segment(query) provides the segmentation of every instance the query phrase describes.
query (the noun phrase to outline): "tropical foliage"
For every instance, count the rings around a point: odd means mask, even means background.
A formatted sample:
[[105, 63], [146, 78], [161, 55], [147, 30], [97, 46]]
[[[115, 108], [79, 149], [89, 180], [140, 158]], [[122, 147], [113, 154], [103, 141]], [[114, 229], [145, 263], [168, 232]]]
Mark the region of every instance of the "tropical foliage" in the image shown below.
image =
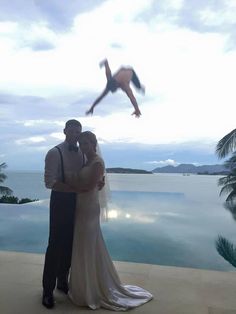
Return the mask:
[[236, 247], [229, 241], [225, 238], [221, 236], [219, 236], [216, 242], [216, 248], [219, 254], [226, 260], [235, 267], [236, 267]]
[[[0, 194], [2, 194], [2, 197], [0, 197], [0, 203], [6, 203], [17, 204], [21, 204], [36, 201], [36, 199], [32, 200], [28, 198], [17, 199], [19, 198], [12, 195], [13, 191], [8, 187], [0, 185]], [[1, 171], [7, 167], [6, 163], [1, 163], [0, 166], [0, 183], [3, 183], [7, 177], [7, 176]]]
[[235, 151], [236, 151], [236, 129], [233, 130], [222, 138], [218, 143], [216, 147], [216, 154], [217, 154], [219, 158], [223, 158], [227, 156], [229, 154]]
[[36, 201], [39, 199], [33, 199], [33, 200], [28, 198], [24, 198], [20, 199], [18, 197], [12, 196], [3, 195], [0, 199], [0, 203], [18, 204], [22, 204]]
[[226, 202], [231, 201], [235, 201], [236, 197], [236, 152], [235, 152], [230, 159], [229, 159], [224, 163], [225, 167], [229, 169], [229, 171], [228, 175], [219, 179], [219, 185], [223, 187], [222, 188], [220, 194], [220, 195], [225, 194], [227, 194]]
[[[0, 166], [0, 184], [2, 184], [5, 180], [7, 178], [6, 174], [5, 174], [1, 171], [7, 167], [6, 163], [1, 163]], [[6, 195], [10, 195], [14, 192], [11, 189], [5, 186], [0, 185], [0, 194]]]
[[223, 187], [222, 188], [220, 194], [228, 194], [226, 200], [226, 202], [230, 201], [234, 201], [236, 198], [236, 129], [235, 129], [229, 133], [221, 139], [218, 143], [216, 147], [216, 154], [217, 154], [219, 158], [223, 158], [232, 153], [232, 155], [229, 159], [225, 161], [224, 165], [229, 171], [228, 175], [219, 179], [219, 185]]
[[[230, 211], [234, 220], [236, 220], [236, 128], [222, 138], [218, 143], [216, 147], [216, 153], [219, 158], [223, 158], [230, 154], [233, 154], [229, 159], [225, 161], [224, 165], [229, 171], [228, 175], [219, 179], [218, 183], [222, 187], [219, 195], [227, 194], [225, 205], [225, 208]], [[227, 261], [235, 267], [236, 267], [236, 246], [224, 237], [219, 236], [216, 242], [216, 248], [219, 254]]]

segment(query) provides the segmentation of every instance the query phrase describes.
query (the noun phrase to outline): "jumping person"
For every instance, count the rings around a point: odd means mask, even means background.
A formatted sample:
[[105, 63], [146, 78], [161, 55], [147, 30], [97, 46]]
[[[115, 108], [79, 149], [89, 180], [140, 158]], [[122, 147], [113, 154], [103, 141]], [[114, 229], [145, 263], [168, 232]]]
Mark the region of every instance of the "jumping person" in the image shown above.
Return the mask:
[[86, 113], [87, 115], [89, 114], [93, 114], [94, 108], [110, 91], [113, 93], [119, 88], [125, 92], [129, 98], [135, 110], [132, 114], [133, 115], [138, 118], [140, 117], [141, 113], [139, 108], [135, 97], [130, 86], [130, 82], [132, 82], [136, 88], [144, 94], [145, 92], [145, 87], [141, 84], [137, 75], [133, 69], [134, 68], [128, 67], [122, 67], [113, 75], [112, 76], [111, 72], [107, 59], [101, 61], [99, 65], [102, 67], [104, 66], [107, 80], [107, 82], [106, 86], [104, 90], [101, 94], [94, 102], [91, 107]]

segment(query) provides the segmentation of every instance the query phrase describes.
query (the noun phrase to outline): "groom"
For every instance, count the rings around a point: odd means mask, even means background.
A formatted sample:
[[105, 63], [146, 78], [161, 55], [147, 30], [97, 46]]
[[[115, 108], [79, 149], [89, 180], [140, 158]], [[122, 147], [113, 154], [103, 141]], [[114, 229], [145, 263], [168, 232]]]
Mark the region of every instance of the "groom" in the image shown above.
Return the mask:
[[84, 158], [77, 144], [82, 127], [79, 121], [73, 119], [67, 121], [64, 129], [65, 141], [48, 151], [45, 160], [45, 184], [47, 188], [51, 189], [50, 204], [50, 217], [49, 238], [48, 245], [45, 257], [45, 261], [43, 275], [43, 291], [42, 304], [47, 308], [53, 308], [55, 303], [53, 293], [57, 283], [57, 289], [67, 294], [68, 292], [68, 276], [71, 262], [73, 235], [74, 215], [76, 204], [76, 193], [66, 183], [65, 177], [71, 174], [78, 173], [84, 164]]

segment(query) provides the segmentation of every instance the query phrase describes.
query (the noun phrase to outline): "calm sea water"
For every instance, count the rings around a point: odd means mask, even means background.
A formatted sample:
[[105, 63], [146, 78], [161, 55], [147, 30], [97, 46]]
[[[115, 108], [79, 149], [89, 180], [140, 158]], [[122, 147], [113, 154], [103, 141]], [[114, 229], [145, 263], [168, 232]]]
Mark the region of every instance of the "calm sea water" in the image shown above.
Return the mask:
[[[108, 223], [103, 223], [102, 228], [104, 237], [111, 255], [114, 260], [199, 268], [221, 270], [235, 270], [217, 252], [215, 248], [215, 240], [219, 234], [236, 244], [236, 222], [232, 219], [231, 214], [223, 207], [224, 199], [219, 197], [218, 176], [193, 175], [187, 176], [176, 174], [137, 175], [131, 174], [108, 174], [111, 191], [111, 201], [109, 211], [110, 218]], [[47, 245], [49, 212], [48, 207], [48, 202], [50, 191], [45, 189], [42, 173], [8, 173], [8, 178], [4, 183], [14, 190], [14, 195], [20, 198], [27, 197], [41, 200], [37, 202], [20, 205], [10, 205], [4, 204], [0, 205], [0, 250], [10, 250], [28, 252], [44, 253]]]

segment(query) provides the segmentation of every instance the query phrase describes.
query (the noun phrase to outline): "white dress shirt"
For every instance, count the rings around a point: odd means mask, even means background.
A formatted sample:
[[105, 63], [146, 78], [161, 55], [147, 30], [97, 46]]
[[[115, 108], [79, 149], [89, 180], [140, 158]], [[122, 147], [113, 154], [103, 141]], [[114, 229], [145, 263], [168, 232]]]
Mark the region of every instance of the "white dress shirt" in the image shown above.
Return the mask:
[[[54, 184], [59, 181], [62, 182], [61, 159], [58, 149], [55, 147], [50, 149], [47, 154], [45, 158], [45, 166], [44, 179], [46, 188], [52, 189]], [[79, 148], [77, 152], [73, 151], [69, 151], [69, 143], [65, 141], [57, 146], [60, 148], [62, 154], [65, 178], [78, 173], [83, 166], [83, 156]]]

